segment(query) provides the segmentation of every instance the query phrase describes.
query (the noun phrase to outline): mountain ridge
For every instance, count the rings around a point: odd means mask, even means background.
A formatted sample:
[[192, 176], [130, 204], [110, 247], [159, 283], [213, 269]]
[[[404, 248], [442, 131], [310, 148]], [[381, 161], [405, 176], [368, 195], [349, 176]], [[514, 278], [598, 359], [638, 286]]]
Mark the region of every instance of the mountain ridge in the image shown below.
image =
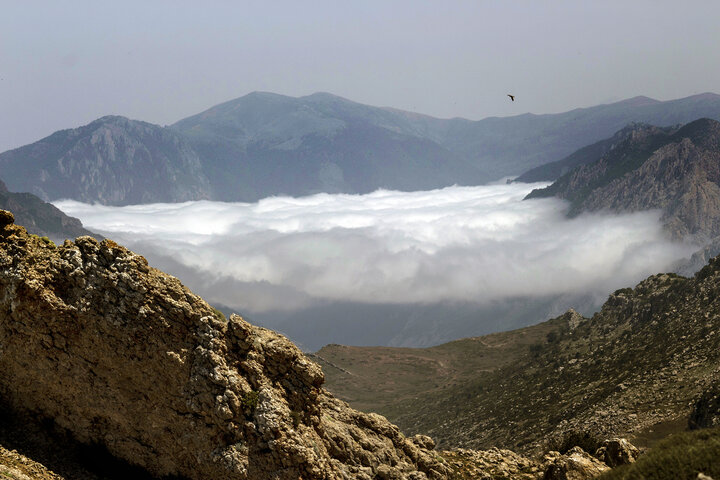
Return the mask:
[[147, 201], [177, 201], [206, 198], [210, 197], [210, 188], [200, 169], [200, 160], [185, 139], [171, 131], [152, 124], [110, 114], [78, 128], [61, 130], [32, 144], [0, 154], [0, 166], [6, 183], [11, 190], [31, 192], [46, 201], [68, 198], [91, 203], [117, 204], [140, 203]]
[[672, 237], [678, 239], [692, 238], [701, 243], [706, 243], [720, 234], [720, 175], [717, 165], [720, 160], [720, 122], [712, 119], [702, 118], [679, 127], [662, 128], [649, 126], [634, 126], [619, 145], [593, 162], [578, 166], [544, 189], [533, 190], [526, 199], [554, 196], [571, 201], [569, 215], [574, 216], [583, 212], [605, 210], [616, 212], [662, 209], [663, 213], [661, 220]]
[[314, 193], [366, 193], [381, 188], [404, 190], [426, 190], [455, 184], [475, 185], [522, 173], [532, 168], [567, 156], [579, 148], [604, 139], [632, 121], [663, 125], [686, 123], [700, 117], [720, 118], [720, 95], [704, 94], [668, 101], [651, 101], [643, 97], [553, 114], [491, 117], [475, 121], [460, 118], [442, 119], [386, 107], [371, 107], [321, 91], [301, 98], [265, 92], [256, 92], [222, 103], [164, 127], [110, 115], [78, 128], [61, 130], [37, 142], [0, 154], [0, 171], [11, 190], [32, 192], [45, 200], [64, 198], [114, 205], [206, 199], [229, 201], [253, 201], [272, 195], [302, 196]]

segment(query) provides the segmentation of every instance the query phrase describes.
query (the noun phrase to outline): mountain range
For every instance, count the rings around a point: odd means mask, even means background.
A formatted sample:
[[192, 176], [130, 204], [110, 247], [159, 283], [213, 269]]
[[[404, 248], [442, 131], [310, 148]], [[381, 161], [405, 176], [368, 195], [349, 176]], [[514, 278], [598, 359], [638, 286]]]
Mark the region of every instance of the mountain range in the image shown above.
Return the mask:
[[166, 127], [115, 116], [104, 117], [82, 127], [59, 131], [37, 142], [0, 154], [0, 171], [10, 190], [30, 192], [47, 201], [63, 198], [114, 205], [206, 199], [229, 201], [252, 201], [272, 195], [304, 195], [320, 192], [364, 193], [381, 188], [404, 190], [425, 190], [454, 184], [475, 185], [522, 173], [530, 169], [560, 159], [585, 146], [608, 137], [632, 121], [664, 126], [686, 123], [701, 117], [720, 119], [720, 95], [708, 93], [670, 101], [659, 101], [644, 97], [557, 114], [539, 115], [528, 114], [475, 121], [463, 119], [440, 119], [389, 108], [371, 107], [325, 93], [296, 98], [258, 91], [211, 108]]

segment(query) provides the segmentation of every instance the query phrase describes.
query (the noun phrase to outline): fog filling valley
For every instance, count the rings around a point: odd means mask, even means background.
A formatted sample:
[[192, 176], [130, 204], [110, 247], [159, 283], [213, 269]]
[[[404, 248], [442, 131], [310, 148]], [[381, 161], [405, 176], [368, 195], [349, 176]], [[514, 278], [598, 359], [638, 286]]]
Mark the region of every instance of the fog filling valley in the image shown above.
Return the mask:
[[316, 349], [327, 343], [422, 346], [537, 323], [573, 307], [588, 315], [616, 289], [634, 285], [646, 276], [671, 269], [674, 262], [691, 254], [693, 246], [670, 242], [663, 234], [658, 211], [619, 215], [595, 214], [566, 219], [567, 203], [556, 199], [522, 200], [527, 193], [546, 184], [497, 184], [473, 187], [454, 187], [422, 192], [377, 191], [368, 195], [320, 194], [302, 198], [271, 197], [252, 204], [201, 201], [172, 204], [155, 204], [114, 207], [59, 200], [55, 205], [69, 215], [80, 218], [87, 228], [102, 234], [147, 257], [151, 264], [181, 278], [184, 284], [213, 304], [242, 314], [250, 320], [280, 330], [307, 349]]

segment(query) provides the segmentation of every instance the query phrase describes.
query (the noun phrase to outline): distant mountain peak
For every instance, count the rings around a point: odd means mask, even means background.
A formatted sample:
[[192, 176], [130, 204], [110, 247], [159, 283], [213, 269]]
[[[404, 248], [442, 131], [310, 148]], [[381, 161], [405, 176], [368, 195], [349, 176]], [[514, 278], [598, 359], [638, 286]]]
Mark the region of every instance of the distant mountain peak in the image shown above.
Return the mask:
[[118, 115], [106, 115], [95, 120], [88, 125], [94, 124], [115, 123], [125, 123], [132, 122], [132, 120], [126, 117]]
[[327, 101], [334, 101], [341, 102], [356, 103], [346, 98], [326, 92], [316, 92], [306, 96], [300, 97], [301, 100], [305, 100], [303, 99], [318, 101], [316, 100]]
[[661, 101], [645, 96], [636, 96], [634, 97], [617, 102], [617, 104], [638, 107], [638, 106], [651, 105], [661, 103]]
[[699, 99], [712, 100], [720, 98], [720, 94], [718, 94], [711, 92], [703, 92], [703, 93], [692, 96], [688, 98], [695, 98]]
[[[292, 97], [272, 92], [262, 91], [254, 91], [245, 95], [229, 101], [230, 102], [236, 101], [248, 98], [294, 98]], [[228, 103], [227, 101], [222, 103]]]

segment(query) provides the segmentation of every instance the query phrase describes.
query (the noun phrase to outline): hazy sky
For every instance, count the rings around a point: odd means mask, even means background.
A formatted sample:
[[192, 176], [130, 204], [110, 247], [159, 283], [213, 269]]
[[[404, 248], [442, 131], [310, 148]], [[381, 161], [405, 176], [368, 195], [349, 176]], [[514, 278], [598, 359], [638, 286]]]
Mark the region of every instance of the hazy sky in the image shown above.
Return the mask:
[[[395, 107], [442, 117], [483, 118], [489, 116], [556, 112], [642, 95], [665, 100], [720, 89], [720, 3], [714, 0], [687, 2], [653, 0], [553, 1], [430, 1], [416, 0], [310, 1], [134, 1], [110, 2], [82, 1], [1, 1], [0, 25], [0, 151], [26, 144], [58, 130], [85, 124], [102, 115], [117, 114], [166, 125], [216, 104], [259, 90], [297, 96], [324, 90], [366, 104]], [[505, 95], [509, 92], [518, 96], [513, 104]]]

